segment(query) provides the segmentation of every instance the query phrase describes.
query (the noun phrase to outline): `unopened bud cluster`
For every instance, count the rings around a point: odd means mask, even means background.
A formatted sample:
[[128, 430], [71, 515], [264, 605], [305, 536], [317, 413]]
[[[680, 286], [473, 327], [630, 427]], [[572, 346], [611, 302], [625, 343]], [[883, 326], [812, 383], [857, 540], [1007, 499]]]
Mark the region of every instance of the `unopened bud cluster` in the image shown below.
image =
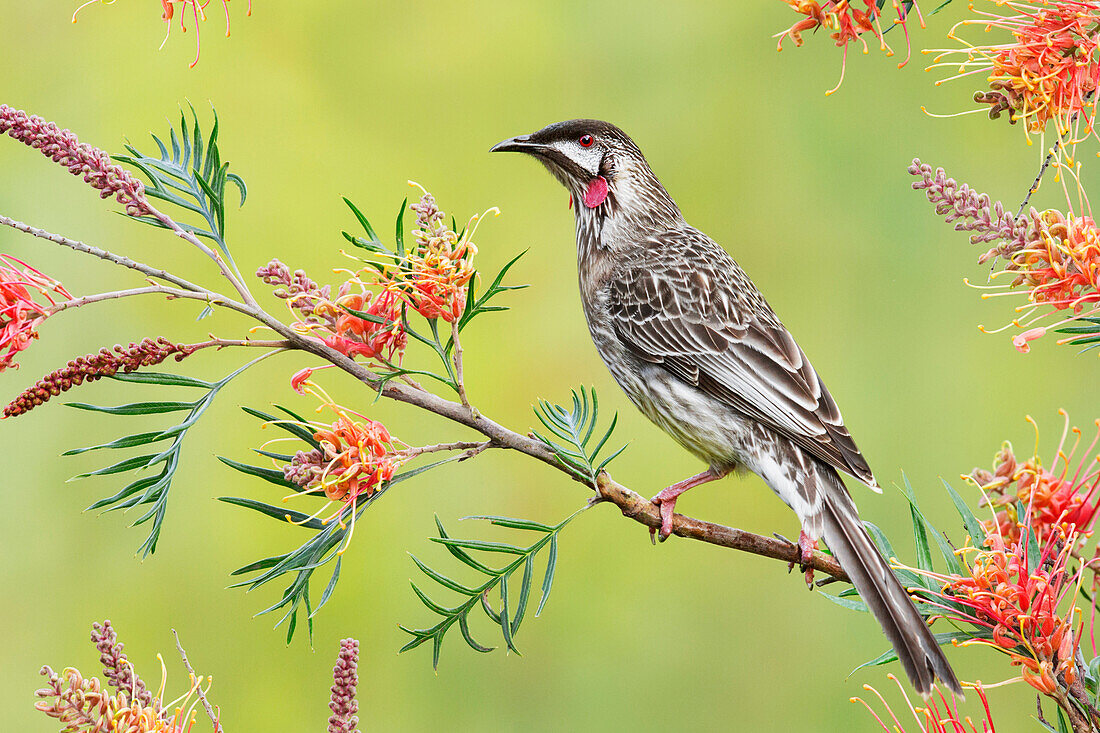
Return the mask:
[[79, 141], [75, 134], [37, 116], [0, 104], [0, 131], [38, 150], [67, 169], [74, 175], [82, 176], [84, 181], [99, 190], [102, 198], [113, 196], [126, 207], [126, 213], [131, 216], [151, 215], [152, 209], [145, 196], [143, 184], [128, 171], [116, 164], [110, 163], [110, 156], [104, 151]]
[[326, 309], [316, 310], [318, 305], [331, 300], [331, 285], [318, 286], [302, 269], [291, 272], [288, 266], [277, 259], [272, 259], [268, 264], [259, 268], [256, 272], [256, 276], [262, 279], [264, 283], [275, 286], [273, 293], [276, 297], [287, 300], [288, 304], [302, 316], [304, 322], [322, 324], [330, 327], [335, 325], [336, 316]]
[[334, 683], [331, 688], [330, 708], [333, 713], [329, 720], [328, 733], [358, 733], [356, 690], [359, 680], [357, 672], [359, 642], [351, 638], [341, 640], [341, 646], [337, 662], [333, 670]]
[[131, 343], [127, 346], [116, 345], [112, 350], [105, 347], [98, 352], [79, 357], [71, 361], [64, 367], [43, 377], [4, 408], [2, 417], [12, 417], [20, 415], [46, 402], [51, 398], [87, 381], [92, 381], [121, 372], [132, 372], [142, 367], [153, 366], [173, 355], [178, 362], [192, 353], [195, 349], [188, 345], [174, 343], [162, 337], [155, 339], [147, 338], [138, 343]]

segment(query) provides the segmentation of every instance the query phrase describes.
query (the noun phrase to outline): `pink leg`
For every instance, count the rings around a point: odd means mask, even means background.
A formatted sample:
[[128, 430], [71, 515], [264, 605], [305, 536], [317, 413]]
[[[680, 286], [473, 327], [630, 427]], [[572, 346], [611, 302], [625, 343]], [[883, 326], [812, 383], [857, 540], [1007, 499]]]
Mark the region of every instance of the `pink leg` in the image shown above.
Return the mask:
[[[701, 473], [669, 486], [653, 497], [651, 501], [659, 506], [662, 521], [659, 536], [660, 541], [665, 541], [672, 532], [671, 524], [677, 498], [682, 494], [690, 489], [705, 483], [722, 478], [729, 473], [711, 468]], [[657, 532], [656, 528], [650, 527], [651, 540]]]
[[[814, 571], [811, 564], [812, 562], [813, 554], [817, 547], [817, 541], [812, 539], [803, 529], [800, 533], [797, 545], [800, 553], [800, 559], [799, 566], [804, 575], [808, 588], [812, 591], [813, 585]], [[796, 563], [792, 562], [789, 565], [789, 570], [793, 570]]]

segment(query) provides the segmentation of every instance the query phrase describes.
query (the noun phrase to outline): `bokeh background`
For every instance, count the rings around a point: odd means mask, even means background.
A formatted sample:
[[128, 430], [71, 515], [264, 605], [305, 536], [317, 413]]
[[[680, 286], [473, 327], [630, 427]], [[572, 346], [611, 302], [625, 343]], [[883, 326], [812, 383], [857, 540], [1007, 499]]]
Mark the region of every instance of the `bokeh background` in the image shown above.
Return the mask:
[[[976, 249], [934, 216], [904, 170], [915, 154], [1005, 201], [1017, 203], [1037, 170], [1041, 148], [1026, 145], [1021, 129], [977, 115], [937, 120], [923, 113], [969, 110], [974, 81], [935, 86], [920, 53], [900, 72], [895, 58], [851, 52], [845, 85], [826, 99], [840, 72], [840, 53], [823, 32], [777, 55], [772, 35], [797, 19], [783, 3], [499, 1], [397, 3], [257, 0], [251, 19], [233, 1], [233, 37], [224, 39], [220, 8], [213, 2], [199, 66], [188, 70], [194, 34], [177, 31], [162, 52], [158, 2], [92, 5], [71, 25], [74, 3], [5, 1], [0, 31], [2, 101], [57, 121], [98, 146], [119, 152], [124, 138], [144, 143], [189, 99], [207, 122], [211, 101], [221, 115], [223, 155], [250, 186], [248, 204], [230, 214], [229, 239], [246, 272], [275, 256], [322, 279], [344, 263], [340, 230], [355, 225], [339, 197], [350, 196], [387, 233], [410, 178], [427, 185], [459, 220], [495, 204], [504, 212], [479, 230], [480, 266], [491, 271], [528, 247], [512, 278], [533, 287], [509, 296], [512, 311], [481, 319], [465, 340], [471, 397], [483, 412], [520, 430], [533, 424], [530, 406], [537, 398], [566, 399], [571, 386], [593, 384], [631, 446], [614, 465], [615, 478], [648, 495], [700, 468], [623, 399], [590, 345], [576, 293], [572, 217], [560, 186], [529, 160], [486, 154], [496, 141], [563, 119], [584, 115], [616, 121], [634, 136], [690, 221], [728, 248], [755, 279], [823, 374], [886, 491], [882, 497], [853, 488], [864, 514], [908, 548], [908, 510], [894, 485], [906, 471], [934, 523], [954, 529], [957, 522], [939, 482], [988, 464], [1003, 439], [1027, 449], [1036, 438], [1023, 417], [1036, 416], [1048, 458], [1062, 429], [1059, 406], [1088, 428], [1100, 408], [1089, 385], [1097, 359], [1044, 339], [1025, 357], [1004, 336], [981, 335], [976, 324], [1002, 325], [1018, 300], [983, 301], [961, 278], [980, 275]], [[284, 355], [230, 386], [188, 440], [159, 551], [142, 563], [133, 553], [145, 535], [124, 516], [80, 511], [120, 485], [113, 479], [65, 480], [102, 464], [96, 455], [61, 459], [60, 452], [135, 431], [140, 420], [86, 414], [55, 404], [3, 424], [0, 603], [0, 728], [29, 731], [56, 727], [31, 709], [40, 664], [99, 672], [87, 632], [93, 620], [112, 618], [141, 674], [154, 683], [164, 653], [171, 691], [186, 687], [168, 629], [177, 628], [197, 669], [212, 676], [227, 730], [324, 730], [331, 668], [341, 636], [362, 640], [362, 730], [873, 730], [873, 721], [847, 700], [866, 682], [886, 686], [885, 669], [849, 671], [887, 646], [871, 618], [837, 608], [771, 561], [676, 539], [654, 549], [644, 529], [605, 506], [585, 514], [563, 536], [555, 591], [541, 618], [527, 620], [517, 641], [524, 655], [474, 654], [454, 635], [435, 674], [427, 647], [397, 656], [406, 637], [396, 626], [430, 621], [407, 584], [415, 570], [408, 553], [454, 570], [442, 549], [428, 542], [434, 514], [468, 537], [485, 531], [457, 518], [491, 512], [557, 522], [588, 498], [580, 486], [521, 456], [493, 452], [401, 485], [363, 517], [334, 598], [318, 618], [312, 649], [304, 633], [288, 648], [270, 616], [252, 618], [282, 592], [273, 585], [249, 594], [226, 588], [232, 568], [297, 545], [304, 533], [213, 499], [226, 494], [272, 499], [271, 488], [221, 467], [214, 454], [242, 459], [270, 435], [238, 409], [280, 401], [308, 411], [310, 402], [289, 392], [288, 376], [309, 361]], [[0, 139], [0, 212], [213, 283], [209, 263], [171, 236], [124, 220], [77, 179], [12, 140]], [[74, 356], [149, 335], [184, 340], [238, 334], [245, 324], [229, 315], [196, 323], [193, 306], [147, 299], [110, 303], [58, 317], [1, 383], [7, 397]], [[680, 504], [685, 513], [766, 533], [797, 534], [795, 517], [754, 477], [700, 488]], [[5, 229], [0, 247], [61, 278], [75, 294], [137, 285], [134, 274]], [[414, 445], [464, 438], [467, 434], [439, 419], [372, 400], [349, 379], [329, 372], [320, 380], [340, 399], [369, 411]], [[1005, 660], [986, 649], [951, 653], [961, 677], [992, 682], [1012, 676]], [[175, 396], [111, 382], [82, 387], [69, 397], [104, 404]], [[1027, 687], [991, 692], [999, 720], [1014, 730], [1035, 709]], [[914, 48], [939, 47], [962, 7], [929, 18], [928, 30], [914, 30]], [[186, 362], [186, 373], [217, 378], [242, 355], [205, 353]], [[1062, 192], [1048, 184], [1036, 202], [1057, 205]]]

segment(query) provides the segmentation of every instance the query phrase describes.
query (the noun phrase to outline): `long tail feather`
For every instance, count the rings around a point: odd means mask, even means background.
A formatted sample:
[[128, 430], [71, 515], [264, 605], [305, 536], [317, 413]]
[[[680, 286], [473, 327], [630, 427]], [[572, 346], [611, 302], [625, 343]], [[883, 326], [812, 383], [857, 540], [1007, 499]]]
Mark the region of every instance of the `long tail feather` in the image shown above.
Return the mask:
[[847, 572], [860, 596], [883, 628], [914, 688], [924, 696], [930, 695], [935, 678], [939, 678], [945, 686], [958, 696], [964, 694], [961, 685], [924, 619], [872, 541], [858, 517], [854, 504], [836, 471], [819, 463], [817, 474], [822, 482], [821, 523], [824, 539], [842, 567]]

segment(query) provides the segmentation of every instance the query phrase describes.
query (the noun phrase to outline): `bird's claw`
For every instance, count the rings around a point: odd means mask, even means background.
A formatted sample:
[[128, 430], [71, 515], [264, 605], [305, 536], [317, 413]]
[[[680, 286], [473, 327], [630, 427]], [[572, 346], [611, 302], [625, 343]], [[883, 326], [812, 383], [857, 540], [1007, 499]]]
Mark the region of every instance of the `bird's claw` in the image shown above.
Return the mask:
[[672, 534], [672, 522], [675, 509], [677, 494], [672, 494], [666, 489], [655, 496], [651, 499], [652, 503], [656, 504], [660, 510], [661, 522], [661, 528], [649, 527], [651, 542], [655, 544], [658, 540], [664, 542]]
[[[800, 531], [799, 539], [797, 543], [791, 543], [799, 550], [799, 562], [791, 561], [788, 566], [789, 573], [797, 564], [804, 575], [805, 581], [809, 590], [812, 590], [814, 586], [814, 580], [813, 557], [817, 545], [817, 541], [812, 539], [805, 531]], [[788, 542], [786, 538], [781, 538]]]

